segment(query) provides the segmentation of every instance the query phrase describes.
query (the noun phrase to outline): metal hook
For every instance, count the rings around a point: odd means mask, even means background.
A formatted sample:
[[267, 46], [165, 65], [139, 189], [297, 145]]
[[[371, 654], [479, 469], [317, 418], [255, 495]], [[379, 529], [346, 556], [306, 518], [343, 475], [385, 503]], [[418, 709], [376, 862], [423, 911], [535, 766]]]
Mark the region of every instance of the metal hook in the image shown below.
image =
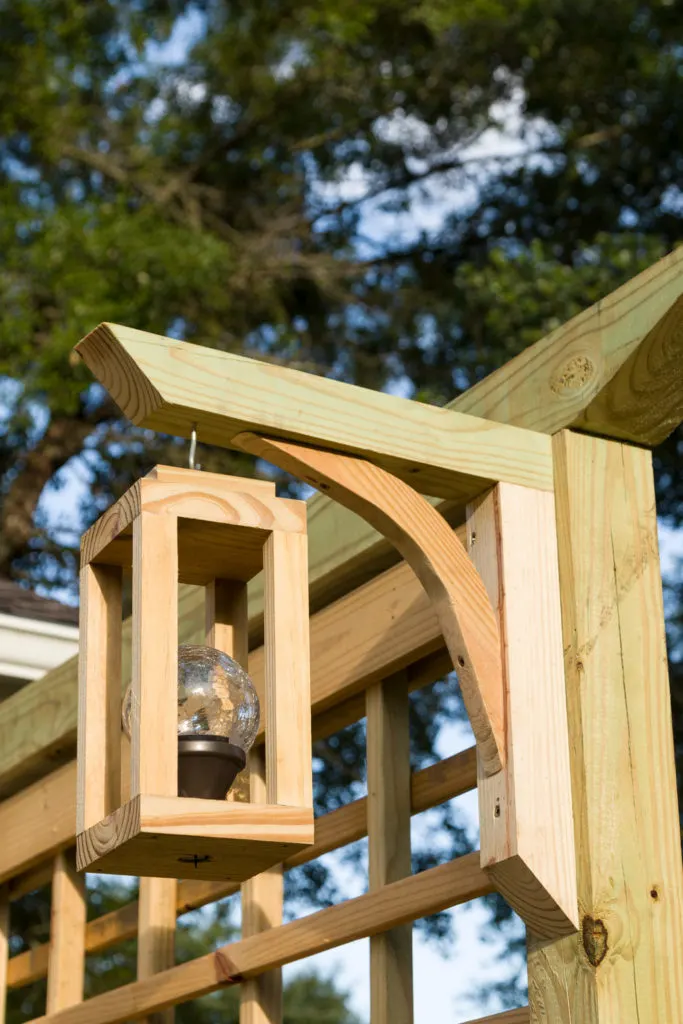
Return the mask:
[[191, 434], [189, 454], [189, 468], [192, 470], [200, 470], [201, 466], [195, 463], [197, 440], [197, 425], [193, 423]]

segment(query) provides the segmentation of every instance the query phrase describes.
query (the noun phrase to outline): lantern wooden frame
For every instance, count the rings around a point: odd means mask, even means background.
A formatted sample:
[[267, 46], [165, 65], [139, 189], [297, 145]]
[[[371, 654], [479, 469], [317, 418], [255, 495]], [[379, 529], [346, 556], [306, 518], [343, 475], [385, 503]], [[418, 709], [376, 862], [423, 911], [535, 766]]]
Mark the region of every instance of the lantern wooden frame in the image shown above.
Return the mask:
[[[314, 842], [312, 803], [306, 503], [277, 497], [272, 483], [158, 466], [101, 516], [81, 540], [81, 648], [79, 690], [77, 834], [78, 867], [82, 870], [173, 877], [244, 881]], [[207, 586], [207, 642], [246, 662], [247, 644], [246, 583], [264, 569], [265, 664], [260, 738], [266, 742], [266, 803], [250, 803], [177, 797], [177, 590], [179, 581]], [[130, 782], [126, 778], [121, 729], [121, 612], [122, 574], [129, 566], [133, 571], [132, 666], [134, 714], [130, 750]]]

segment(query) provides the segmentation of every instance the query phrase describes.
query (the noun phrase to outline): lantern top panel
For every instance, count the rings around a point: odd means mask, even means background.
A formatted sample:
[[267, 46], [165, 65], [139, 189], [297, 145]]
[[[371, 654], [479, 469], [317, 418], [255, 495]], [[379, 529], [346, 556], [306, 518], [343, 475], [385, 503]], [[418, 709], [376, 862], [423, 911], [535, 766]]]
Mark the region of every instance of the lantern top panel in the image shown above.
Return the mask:
[[261, 571], [263, 543], [273, 531], [306, 533], [306, 502], [294, 499], [276, 498], [274, 483], [173, 467], [157, 466], [147, 476], [140, 479], [90, 527], [81, 540], [81, 564], [95, 563], [131, 567], [133, 555], [133, 523], [142, 513], [177, 518], [178, 524], [179, 580], [184, 583], [205, 584], [218, 577], [246, 581]]

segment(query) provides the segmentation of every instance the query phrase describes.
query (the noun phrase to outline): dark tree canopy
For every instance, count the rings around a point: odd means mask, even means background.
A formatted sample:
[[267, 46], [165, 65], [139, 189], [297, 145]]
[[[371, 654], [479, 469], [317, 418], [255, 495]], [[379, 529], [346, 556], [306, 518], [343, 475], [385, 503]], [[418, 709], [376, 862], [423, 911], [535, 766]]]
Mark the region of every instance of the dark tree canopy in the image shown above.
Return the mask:
[[[341, 2], [182, 0], [0, 0], [0, 574], [74, 594], [78, 533], [137, 476], [158, 461], [185, 463], [185, 444], [131, 428], [71, 354], [73, 343], [103, 319], [285, 363], [377, 388], [394, 387], [418, 399], [442, 403], [678, 245], [683, 231], [683, 76], [680, 52], [683, 12], [673, 0], [449, 0]], [[363, 779], [361, 724], [329, 740], [317, 775], [320, 807], [348, 799]], [[460, 712], [457, 696], [448, 681], [414, 699], [414, 763], [432, 755], [440, 723]], [[680, 430], [655, 453], [659, 508], [671, 527], [683, 517]], [[669, 599], [677, 752], [683, 764], [682, 598], [672, 578]], [[56, 520], [48, 498], [74, 477], [82, 481], [80, 507]], [[293, 882], [300, 894], [332, 898], [331, 877], [316, 866]], [[243, 456], [205, 447], [201, 458], [206, 469], [253, 472]], [[470, 840], [448, 808], [436, 820], [450, 829], [451, 851], [465, 849]]]

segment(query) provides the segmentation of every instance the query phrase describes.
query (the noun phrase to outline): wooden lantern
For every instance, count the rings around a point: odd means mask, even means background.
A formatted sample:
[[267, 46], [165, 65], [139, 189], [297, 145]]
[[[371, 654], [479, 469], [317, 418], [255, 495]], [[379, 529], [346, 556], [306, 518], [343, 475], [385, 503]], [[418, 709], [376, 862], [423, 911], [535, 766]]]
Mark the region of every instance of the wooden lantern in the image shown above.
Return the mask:
[[[158, 466], [104, 513], [82, 538], [80, 673], [79, 677], [77, 859], [80, 870], [142, 875], [244, 881], [286, 858], [314, 840], [312, 803], [306, 511], [304, 502], [277, 498], [271, 483]], [[177, 582], [206, 586], [207, 644], [228, 653], [247, 668], [247, 581], [264, 569], [264, 651], [262, 679], [254, 679], [261, 703], [260, 739], [266, 742], [266, 803], [178, 797], [177, 680], [178, 635]], [[121, 703], [122, 573], [132, 566], [132, 693], [136, 711], [132, 721], [129, 780], [122, 754]]]

